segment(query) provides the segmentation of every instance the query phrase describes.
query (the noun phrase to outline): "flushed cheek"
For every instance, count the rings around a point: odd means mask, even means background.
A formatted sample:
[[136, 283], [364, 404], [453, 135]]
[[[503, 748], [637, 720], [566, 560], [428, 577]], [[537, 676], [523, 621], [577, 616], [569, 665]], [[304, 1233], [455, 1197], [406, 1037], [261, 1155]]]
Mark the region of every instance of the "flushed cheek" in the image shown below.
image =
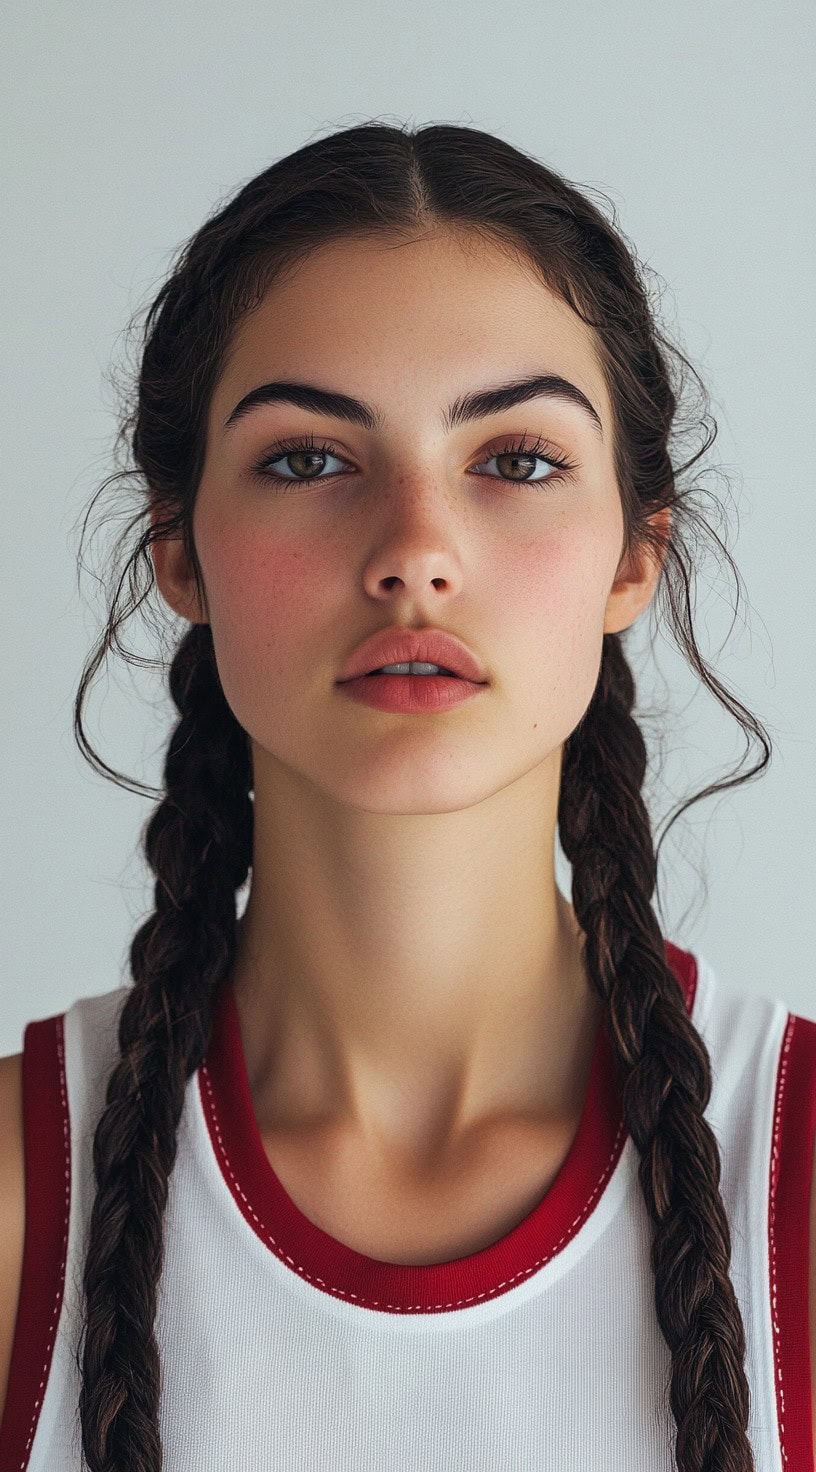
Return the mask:
[[566, 529], [563, 534], [539, 540], [515, 551], [506, 550], [495, 562], [503, 606], [518, 628], [537, 633], [543, 641], [555, 640], [557, 644], [594, 635], [602, 626], [611, 575], [609, 567], [609, 547], [588, 535]]
[[328, 590], [333, 576], [337, 576], [336, 556], [332, 562], [330, 548], [316, 555], [278, 535], [266, 542], [256, 533], [241, 535], [239, 528], [224, 529], [206, 541], [202, 537], [197, 544], [205, 580], [217, 663], [227, 697], [241, 719], [237, 705], [254, 704], [260, 692], [277, 686], [280, 692], [318, 647], [323, 650], [323, 658], [330, 661], [332, 651], [324, 647], [323, 629]]
[[504, 629], [507, 649], [521, 650], [517, 667], [524, 670], [522, 698], [527, 702], [529, 714], [540, 733], [553, 740], [563, 740], [580, 720], [592, 696], [600, 665], [605, 607], [613, 570], [609, 568], [609, 545], [568, 533], [536, 541], [523, 555], [505, 554], [500, 566], [501, 597], [495, 627]]

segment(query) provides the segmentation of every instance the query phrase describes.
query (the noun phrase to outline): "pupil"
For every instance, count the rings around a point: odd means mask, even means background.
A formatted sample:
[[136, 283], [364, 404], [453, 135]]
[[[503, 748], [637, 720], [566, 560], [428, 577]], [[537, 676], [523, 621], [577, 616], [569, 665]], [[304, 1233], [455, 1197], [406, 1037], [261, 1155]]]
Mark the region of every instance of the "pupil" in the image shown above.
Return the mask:
[[[528, 462], [528, 474], [531, 473], [535, 463], [535, 457], [528, 454], [512, 453], [507, 453], [497, 458], [511, 460], [516, 467], [520, 461], [524, 461]], [[514, 476], [512, 477], [522, 479], [528, 477], [522, 476]]]
[[[291, 452], [287, 457], [290, 464], [290, 468], [295, 470], [295, 474], [299, 473], [298, 469], [291, 462], [295, 460], [318, 462], [325, 458], [324, 452], [312, 451]], [[319, 464], [313, 464], [308, 467], [313, 470], [318, 470], [323, 467]]]

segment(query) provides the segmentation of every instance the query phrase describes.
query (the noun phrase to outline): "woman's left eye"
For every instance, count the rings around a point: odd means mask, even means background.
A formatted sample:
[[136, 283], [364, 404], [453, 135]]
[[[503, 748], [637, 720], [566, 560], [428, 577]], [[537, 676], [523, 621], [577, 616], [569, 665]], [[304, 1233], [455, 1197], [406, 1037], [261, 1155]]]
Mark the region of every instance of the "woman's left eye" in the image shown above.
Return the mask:
[[[576, 468], [575, 464], [559, 454], [548, 442], [540, 438], [529, 444], [525, 436], [495, 448], [474, 466], [477, 474], [487, 474], [487, 478], [500, 479], [510, 484], [526, 484], [559, 479]], [[343, 471], [326, 474], [282, 474], [269, 468], [283, 461], [288, 461], [300, 456], [312, 461], [333, 458], [346, 465], [331, 443], [315, 441], [311, 435], [300, 439], [276, 443], [253, 467], [253, 472], [261, 479], [289, 485], [330, 478]], [[502, 460], [512, 462], [515, 473], [494, 475], [480, 468]], [[529, 472], [536, 460], [550, 467], [552, 472], [534, 476]]]
[[[510, 483], [522, 484], [559, 480], [576, 468], [576, 464], [559, 454], [546, 440], [539, 438], [530, 444], [525, 437], [493, 449], [489, 456], [476, 464], [483, 465], [502, 460], [511, 462], [514, 474], [492, 477], [503, 479]], [[555, 472], [536, 476], [524, 473], [536, 459], [549, 467]], [[521, 473], [514, 473], [520, 469]]]

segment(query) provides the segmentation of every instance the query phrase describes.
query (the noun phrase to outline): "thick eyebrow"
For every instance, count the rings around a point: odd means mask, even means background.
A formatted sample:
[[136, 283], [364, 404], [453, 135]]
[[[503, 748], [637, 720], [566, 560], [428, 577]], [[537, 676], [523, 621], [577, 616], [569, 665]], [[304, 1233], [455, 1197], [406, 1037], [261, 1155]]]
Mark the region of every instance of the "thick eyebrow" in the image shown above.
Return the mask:
[[[474, 391], [462, 396], [449, 406], [442, 418], [443, 427], [449, 430], [468, 421], [492, 415], [538, 397], [560, 399], [577, 405], [590, 417], [603, 441], [603, 428], [601, 418], [592, 403], [576, 385], [558, 375], [546, 374], [526, 377], [490, 388]], [[278, 402], [287, 402], [302, 408], [352, 422], [372, 431], [381, 431], [384, 419], [378, 410], [363, 401], [338, 391], [324, 389], [314, 384], [283, 380], [260, 385], [249, 392], [235, 406], [222, 427], [226, 432], [238, 421], [260, 405]]]

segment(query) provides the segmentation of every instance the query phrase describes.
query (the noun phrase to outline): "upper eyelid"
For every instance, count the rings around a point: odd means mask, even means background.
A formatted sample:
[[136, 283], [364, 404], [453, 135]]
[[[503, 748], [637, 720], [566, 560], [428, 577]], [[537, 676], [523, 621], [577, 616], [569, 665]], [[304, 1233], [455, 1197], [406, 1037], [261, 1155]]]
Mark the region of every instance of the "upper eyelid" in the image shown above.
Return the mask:
[[[283, 435], [252, 459], [255, 465], [277, 460], [296, 452], [296, 446], [319, 453], [327, 454], [350, 463], [353, 457], [336, 444], [328, 434], [322, 436], [306, 430], [303, 434]], [[544, 433], [531, 430], [499, 433], [492, 437], [484, 448], [473, 457], [477, 462], [491, 458], [502, 451], [501, 444], [522, 441], [530, 441], [530, 448], [526, 452], [543, 459], [548, 459], [548, 450], [561, 459], [572, 462], [572, 468], [579, 468], [572, 452], [556, 444]], [[531, 447], [538, 441], [542, 442], [536, 450]], [[309, 439], [314, 440], [313, 444], [308, 443]]]

